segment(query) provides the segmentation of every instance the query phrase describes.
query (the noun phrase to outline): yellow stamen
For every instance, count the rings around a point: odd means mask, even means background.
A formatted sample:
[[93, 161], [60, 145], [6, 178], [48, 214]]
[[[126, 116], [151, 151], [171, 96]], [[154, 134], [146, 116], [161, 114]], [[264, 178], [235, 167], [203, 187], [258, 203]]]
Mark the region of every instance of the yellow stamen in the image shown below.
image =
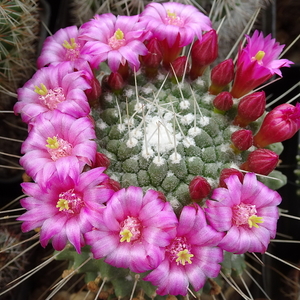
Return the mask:
[[68, 201], [64, 199], [59, 199], [59, 201], [57, 203], [56, 208], [59, 208], [59, 211], [68, 210], [69, 208]]
[[184, 250], [177, 253], [178, 259], [177, 257], [176, 262], [178, 262], [182, 264], [184, 266], [186, 262], [189, 264], [190, 264], [193, 262], [189, 259], [191, 258], [195, 255], [192, 254], [191, 255], [187, 249]]
[[40, 83], [41, 88], [37, 86], [35, 86], [35, 88], [34, 92], [35, 92], [40, 95], [44, 96], [48, 94], [48, 91], [46, 87], [42, 82], [41, 85]]
[[120, 235], [123, 237], [120, 239], [120, 242], [125, 242], [123, 241], [130, 242], [130, 240], [133, 235], [128, 229], [124, 229], [121, 233], [120, 231]]
[[251, 215], [253, 216], [249, 217], [248, 222], [249, 228], [256, 227], [254, 228], [259, 228], [258, 224], [256, 223], [264, 223], [263, 217], [259, 217], [255, 215]]
[[57, 137], [54, 136], [53, 138], [47, 138], [47, 140], [46, 140], [48, 144], [46, 144], [46, 147], [51, 149], [55, 149], [59, 148], [59, 145], [60, 147], [58, 140], [57, 141]]
[[265, 52], [263, 51], [258, 51], [255, 56], [255, 58], [254, 56], [255, 60], [260, 61], [264, 58], [265, 54]]
[[119, 29], [117, 29], [114, 35], [117, 40], [122, 40], [124, 37], [124, 33]]
[[68, 41], [65, 40], [63, 44], [63, 48], [64, 47], [67, 49], [74, 49], [78, 46], [77, 45], [75, 42], [75, 38], [70, 38], [71, 45]]
[[176, 18], [177, 17], [176, 13], [173, 13], [169, 10], [167, 10], [167, 14], [169, 18]]

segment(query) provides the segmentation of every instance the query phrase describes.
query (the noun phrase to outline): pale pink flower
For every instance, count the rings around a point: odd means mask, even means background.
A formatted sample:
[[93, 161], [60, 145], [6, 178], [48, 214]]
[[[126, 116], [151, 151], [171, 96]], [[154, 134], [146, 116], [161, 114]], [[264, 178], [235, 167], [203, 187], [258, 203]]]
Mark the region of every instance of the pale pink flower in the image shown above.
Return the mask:
[[[78, 119], [62, 113], [58, 111], [48, 112], [37, 117], [34, 123], [30, 124], [30, 130], [27, 138], [22, 145], [21, 152], [25, 155], [20, 159], [20, 163], [24, 168], [26, 173], [36, 181], [41, 182], [48, 182], [53, 174], [60, 169], [66, 169], [65, 176], [67, 176], [67, 171], [74, 163], [81, 171], [85, 165], [92, 165], [96, 158], [96, 150], [97, 146], [94, 140], [96, 138], [93, 124], [90, 118], [84, 117]], [[73, 159], [65, 159], [71, 157]]]
[[219, 247], [229, 252], [240, 254], [247, 252], [256, 252], [265, 253], [271, 238], [274, 238], [276, 234], [277, 221], [279, 217], [278, 206], [281, 201], [281, 197], [277, 192], [272, 190], [257, 180], [255, 173], [247, 173], [244, 177], [243, 184], [235, 174], [224, 180], [228, 188], [218, 188], [214, 190], [210, 200], [206, 201], [207, 207], [205, 210], [209, 224], [218, 231], [227, 233], [219, 244]]
[[160, 265], [143, 279], [150, 282], [157, 287], [156, 293], [160, 295], [187, 295], [190, 282], [196, 292], [204, 286], [206, 279], [218, 276], [223, 258], [223, 252], [217, 245], [224, 235], [218, 232], [207, 224], [203, 210], [196, 203], [192, 206], [185, 206], [182, 211], [179, 220], [176, 236], [166, 248], [164, 259]]
[[[17, 219], [23, 221], [22, 230], [24, 232], [39, 228], [40, 230], [40, 241], [42, 246], [45, 247], [51, 238], [54, 249], [60, 251], [65, 247], [67, 242], [70, 242], [79, 254], [81, 247], [85, 245], [83, 234], [92, 229], [92, 221], [97, 214], [101, 213], [104, 207], [103, 203], [109, 200], [115, 191], [106, 188], [105, 182], [110, 179], [106, 174], [102, 174], [105, 168], [96, 168], [86, 172], [79, 174], [79, 170], [70, 165], [70, 169], [60, 169], [49, 181], [47, 187], [41, 185], [37, 183], [31, 183], [27, 182], [21, 184], [24, 192], [28, 197], [21, 199], [21, 205], [28, 210]], [[72, 172], [72, 176], [67, 174]]]
[[124, 66], [127, 62], [132, 69], [138, 70], [140, 66], [139, 55], [144, 55], [149, 52], [143, 43], [147, 36], [147, 32], [142, 24], [138, 22], [139, 16], [115, 16], [109, 12], [108, 14], [97, 15], [90, 21], [82, 25], [79, 31], [79, 39], [86, 42], [81, 52], [90, 63], [93, 68], [98, 68], [100, 63], [107, 60], [108, 65], [112, 72], [117, 72], [120, 64]]
[[50, 111], [57, 110], [77, 118], [89, 115], [90, 109], [85, 91], [91, 89], [91, 86], [89, 82], [86, 78], [86, 70], [74, 72], [74, 66], [70, 61], [56, 65], [43, 68], [38, 70], [29, 81], [27, 81], [23, 87], [18, 89], [18, 101], [14, 107], [14, 112], [17, 114], [21, 114], [22, 120], [27, 123], [33, 120], [40, 114]]
[[175, 234], [177, 219], [170, 204], [164, 200], [159, 192], [152, 190], [148, 190], [144, 196], [141, 187], [130, 186], [115, 193], [107, 203], [107, 206], [99, 216], [98, 221], [93, 223], [94, 227], [92, 231], [85, 234], [85, 238], [88, 245], [91, 245], [91, 250], [95, 259], [97, 259], [105, 257], [105, 262], [116, 267], [127, 268], [134, 272], [140, 273], [151, 269], [157, 267], [163, 258], [164, 247], [168, 245]]
[[183, 47], [191, 43], [196, 38], [201, 39], [203, 31], [208, 31], [212, 29], [212, 27], [210, 19], [193, 6], [174, 2], [168, 2], [166, 3], [151, 3], [146, 6], [145, 10], [141, 13], [140, 22], [147, 24], [147, 28], [152, 32], [154, 37], [161, 41], [166, 39], [171, 48], [179, 35], [179, 47]]
[[58, 63], [68, 61], [76, 61], [82, 59], [81, 54], [81, 50], [84, 44], [84, 41], [78, 39], [78, 27], [74, 26], [64, 28], [60, 29], [57, 32], [50, 36], [44, 41], [41, 53], [37, 60], [37, 64], [38, 68], [46, 66], [53, 63]]
[[277, 59], [285, 46], [280, 44], [273, 39], [272, 40], [271, 35], [264, 37], [262, 32], [256, 30], [252, 36], [252, 37], [246, 35], [247, 43], [246, 47], [239, 51], [236, 72], [233, 85], [231, 92], [234, 98], [239, 98], [246, 94], [266, 81], [275, 74], [282, 76], [280, 69], [282, 67], [288, 67], [294, 63], [286, 59]]

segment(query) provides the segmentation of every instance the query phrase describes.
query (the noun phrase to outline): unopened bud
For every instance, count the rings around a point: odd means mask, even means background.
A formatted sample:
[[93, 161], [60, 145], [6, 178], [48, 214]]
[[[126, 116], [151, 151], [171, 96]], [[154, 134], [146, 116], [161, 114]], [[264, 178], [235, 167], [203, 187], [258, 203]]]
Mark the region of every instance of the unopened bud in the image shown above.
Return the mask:
[[226, 168], [222, 170], [220, 174], [219, 185], [221, 187], [227, 188], [227, 186], [225, 182], [226, 179], [231, 176], [234, 175], [238, 176], [240, 182], [243, 182], [243, 177], [244, 177], [243, 173], [238, 170], [234, 168]]
[[283, 104], [276, 107], [270, 112], [266, 116], [263, 121], [261, 127], [258, 132], [254, 137], [254, 145], [257, 147], [264, 147], [270, 144], [283, 141], [291, 138], [300, 128], [300, 103], [297, 103], [296, 106], [289, 104]]
[[105, 154], [98, 152], [96, 154], [96, 158], [94, 163], [92, 167], [92, 168], [101, 167], [105, 167], [106, 169], [108, 168], [110, 164], [110, 160], [109, 159]]
[[174, 72], [177, 78], [180, 79], [182, 78], [184, 73], [189, 71], [189, 65], [186, 56], [182, 56], [177, 58], [176, 58], [174, 62], [171, 63], [171, 64], [173, 68], [172, 72]]
[[253, 144], [253, 135], [251, 130], [242, 129], [242, 130], [235, 131], [231, 136], [231, 140], [233, 144], [234, 147], [240, 151], [244, 151], [250, 148]]
[[202, 75], [204, 72], [207, 66], [214, 62], [218, 55], [218, 39], [216, 31], [213, 29], [203, 35], [201, 40], [197, 40], [193, 45], [191, 51], [192, 66], [190, 74], [191, 79], [193, 80]]
[[267, 175], [274, 170], [277, 165], [279, 161], [279, 156], [274, 152], [268, 149], [257, 149], [249, 154], [249, 155], [246, 162], [241, 165], [240, 168], [241, 169], [263, 175]]
[[238, 105], [238, 113], [233, 122], [234, 125], [239, 125], [237, 126], [245, 127], [250, 123], [256, 120], [261, 116], [262, 116], [265, 110], [266, 103], [266, 99], [265, 94], [262, 90], [262, 92], [256, 92], [246, 96], [241, 99]]
[[211, 187], [207, 180], [203, 177], [201, 176], [197, 176], [190, 182], [189, 186], [189, 190], [191, 199], [195, 201], [199, 201], [208, 196], [211, 190]]
[[224, 91], [217, 95], [213, 101], [213, 104], [216, 109], [215, 112], [221, 113], [221, 114], [229, 110], [233, 106], [233, 102], [232, 95], [228, 92]]
[[216, 95], [220, 93], [226, 85], [227, 85], [233, 80], [234, 76], [234, 66], [233, 61], [232, 59], [228, 59], [215, 66], [211, 71], [211, 85], [209, 88], [209, 92], [214, 95]]
[[141, 60], [145, 67], [154, 68], [158, 68], [162, 60], [162, 55], [159, 42], [156, 38], [152, 38], [146, 45], [148, 52], [146, 55], [142, 56], [141, 55]]
[[107, 80], [108, 85], [113, 91], [117, 91], [121, 90], [124, 86], [124, 81], [122, 76], [117, 72], [113, 73], [113, 71], [109, 76]]

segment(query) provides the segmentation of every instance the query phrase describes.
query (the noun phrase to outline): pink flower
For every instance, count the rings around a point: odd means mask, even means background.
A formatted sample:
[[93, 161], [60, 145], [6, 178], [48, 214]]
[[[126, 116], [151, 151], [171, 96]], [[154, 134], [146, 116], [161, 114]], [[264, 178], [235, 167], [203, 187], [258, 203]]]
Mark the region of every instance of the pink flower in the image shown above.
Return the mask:
[[300, 103], [297, 103], [296, 106], [289, 104], [283, 104], [276, 107], [270, 112], [266, 116], [258, 132], [254, 137], [254, 145], [258, 147], [265, 147], [270, 144], [284, 141], [291, 138], [300, 128]]
[[198, 9], [191, 5], [185, 5], [180, 3], [170, 2], [165, 3], [149, 3], [141, 14], [140, 22], [147, 24], [147, 29], [151, 31], [156, 38], [161, 41], [166, 39], [168, 43], [169, 47], [173, 47], [178, 35], [180, 40], [179, 47], [183, 47], [191, 43], [196, 38], [201, 40], [203, 31], [208, 31], [212, 29], [211, 23], [210, 19], [199, 11]]
[[69, 27], [63, 28], [59, 30], [51, 36], [47, 37], [43, 45], [41, 53], [37, 60], [37, 64], [38, 68], [46, 66], [53, 63], [58, 63], [68, 61], [74, 61], [82, 59], [81, 54], [81, 50], [85, 41], [78, 40], [78, 28], [75, 26], [71, 26]]
[[280, 45], [273, 39], [271, 39], [271, 35], [264, 37], [262, 33], [256, 30], [252, 37], [246, 36], [247, 41], [248, 43], [244, 49], [240, 50], [238, 57], [236, 74], [231, 92], [234, 98], [239, 98], [246, 94], [266, 81], [275, 74], [282, 76], [280, 69], [282, 67], [288, 67], [294, 63], [286, 59], [277, 59], [282, 51], [284, 45]]
[[190, 282], [196, 292], [204, 286], [207, 277], [216, 277], [219, 273], [221, 267], [219, 264], [223, 259], [223, 254], [221, 249], [216, 246], [222, 238], [223, 234], [216, 231], [207, 224], [203, 210], [196, 204], [192, 206], [185, 206], [182, 211], [180, 217], [176, 236], [166, 248], [165, 253], [165, 257], [161, 264], [143, 279], [151, 282], [151, 284], [158, 286], [156, 293], [160, 295], [187, 295], [187, 290]]
[[[21, 205], [28, 210], [17, 219], [23, 222], [21, 231], [26, 232], [40, 227], [40, 241], [42, 246], [45, 247], [51, 238], [54, 249], [59, 251], [63, 249], [68, 241], [73, 245], [78, 253], [80, 253], [80, 249], [84, 244], [83, 234], [92, 229], [91, 223], [95, 215], [100, 213], [104, 206], [103, 203], [109, 200], [114, 191], [103, 186], [104, 182], [110, 178], [107, 175], [103, 174], [104, 168], [96, 168], [86, 172], [79, 174], [79, 170], [71, 166], [71, 170], [61, 169], [50, 179], [47, 188], [37, 183], [22, 183], [21, 185], [25, 194], [30, 196], [21, 200]], [[74, 176], [69, 176], [67, 172], [72, 172]]]
[[94, 230], [85, 234], [87, 244], [92, 246], [90, 247], [95, 259], [106, 257], [105, 262], [114, 266], [124, 268], [128, 268], [134, 272], [140, 273], [151, 269], [157, 267], [163, 258], [163, 247], [167, 246], [175, 234], [175, 229], [178, 221], [170, 204], [162, 199], [160, 193], [153, 190], [148, 190], [144, 196], [142, 189], [138, 187], [131, 186], [115, 193], [112, 198], [108, 201], [107, 206], [94, 225]]
[[57, 170], [64, 169], [67, 177], [67, 171], [74, 163], [81, 171], [85, 164], [92, 165], [96, 157], [96, 142], [92, 140], [96, 138], [95, 133], [91, 119], [87, 117], [83, 117], [78, 119], [62, 113], [58, 111], [54, 111], [38, 116], [33, 124], [29, 124], [31, 129], [27, 138], [22, 145], [21, 152], [26, 154], [20, 159], [20, 163], [24, 168], [27, 174], [32, 177], [35, 181], [48, 182], [50, 178]]
[[198, 9], [191, 5], [185, 5], [180, 3], [170, 2], [165, 3], [151, 3], [146, 6], [145, 10], [141, 13], [140, 22], [146, 26], [149, 31], [151, 31], [153, 38], [157, 38], [161, 43], [163, 58], [163, 62], [165, 67], [169, 68], [169, 64], [173, 62], [178, 56], [182, 48], [183, 47], [191, 43], [196, 37], [201, 41], [203, 31], [208, 31], [212, 29], [210, 19], [199, 11]]
[[22, 88], [18, 89], [18, 101], [14, 107], [14, 111], [17, 115], [20, 113], [23, 121], [27, 123], [31, 121], [40, 114], [50, 111], [57, 110], [77, 118], [89, 115], [90, 109], [85, 92], [85, 90], [91, 89], [89, 82], [85, 79], [86, 71], [80, 71], [74, 72], [73, 64], [69, 62], [65, 62], [57, 65], [43, 68], [37, 71], [33, 76]]
[[234, 175], [224, 180], [228, 188], [219, 188], [215, 189], [211, 197], [213, 200], [206, 201], [207, 207], [205, 210], [209, 224], [218, 231], [222, 232], [226, 232], [226, 234], [218, 246], [227, 251], [239, 254], [247, 252], [256, 252], [265, 253], [271, 238], [275, 238], [277, 222], [279, 215], [277, 206], [281, 201], [281, 197], [277, 192], [270, 189], [262, 183], [257, 180], [254, 173], [247, 173], [244, 177], [242, 184], [238, 176]]
[[119, 16], [117, 17], [110, 13], [97, 15], [90, 21], [82, 25], [79, 31], [79, 39], [87, 42], [82, 49], [84, 56], [91, 64], [93, 68], [98, 68], [99, 64], [104, 61], [108, 60], [108, 65], [113, 72], [117, 72], [120, 65], [125, 65], [127, 61], [132, 69], [138, 70], [140, 66], [139, 55], [145, 55], [148, 51], [143, 43], [148, 33], [142, 24], [138, 22], [139, 16]]

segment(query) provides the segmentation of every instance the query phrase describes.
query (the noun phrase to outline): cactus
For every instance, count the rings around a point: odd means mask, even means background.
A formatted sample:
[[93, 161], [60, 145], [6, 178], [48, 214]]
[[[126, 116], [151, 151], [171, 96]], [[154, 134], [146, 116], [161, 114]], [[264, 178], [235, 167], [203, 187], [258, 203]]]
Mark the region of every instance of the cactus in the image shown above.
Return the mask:
[[1, 0], [0, 23], [1, 24], [0, 31], [1, 40], [0, 41], [0, 63], [1, 99], [3, 100], [8, 98], [6, 94], [15, 92], [16, 88], [23, 84], [33, 73], [35, 69], [35, 64], [37, 52], [37, 44], [40, 28], [40, 22], [38, 1], [29, 0], [23, 1], [15, 0], [17, 1]]
[[[199, 39], [199, 43], [191, 47], [192, 67], [188, 67], [189, 55], [179, 57], [170, 62], [170, 55], [162, 55], [164, 61], [153, 67], [152, 62], [162, 53], [158, 51], [147, 61], [148, 51], [144, 51], [146, 44], [150, 49], [150, 41], [143, 42], [141, 35], [134, 39], [136, 43], [141, 42], [142, 46], [136, 48], [142, 57], [134, 59], [135, 52], [126, 55], [127, 63], [120, 59], [121, 65], [117, 65], [114, 57], [108, 56], [107, 64], [101, 57], [91, 57], [88, 65], [78, 58], [81, 48], [75, 35], [59, 45], [71, 63], [58, 61], [36, 72], [33, 78], [19, 90], [19, 101], [15, 107], [15, 112], [20, 113], [24, 121], [31, 124], [28, 138], [23, 145], [24, 155], [20, 162], [36, 183], [23, 183], [22, 187], [29, 197], [21, 200], [21, 205], [29, 211], [18, 219], [24, 222], [21, 229], [27, 231], [41, 227], [40, 240], [44, 247], [52, 237], [52, 245], [56, 250], [51, 259], [68, 261], [69, 265], [60, 282], [47, 299], [51, 298], [75, 273], [84, 274], [88, 289], [104, 298], [148, 298], [166, 299], [163, 283], [169, 284], [165, 276], [159, 283], [153, 274], [158, 274], [159, 264], [144, 269], [139, 257], [125, 268], [127, 261], [121, 258], [110, 259], [110, 253], [98, 254], [105, 250], [97, 236], [104, 231], [103, 243], [109, 248], [111, 230], [109, 222], [123, 214], [116, 201], [127, 191], [135, 201], [143, 194], [143, 198], [163, 206], [164, 219], [160, 219], [170, 244], [160, 247], [157, 255], [162, 262], [168, 256], [172, 264], [184, 267], [197, 262], [194, 253], [186, 244], [188, 234], [174, 237], [174, 223], [189, 224], [187, 215], [197, 214], [197, 220], [204, 219], [204, 211], [209, 224], [193, 225], [195, 235], [208, 225], [207, 234], [215, 234], [208, 245], [211, 252], [210, 262], [201, 265], [212, 276], [201, 286], [192, 279], [194, 288], [185, 286], [178, 294], [185, 296], [188, 292], [199, 297], [209, 294], [216, 295], [226, 288], [225, 280], [231, 276], [241, 276], [246, 271], [245, 252], [265, 252], [270, 239], [275, 236], [280, 196], [274, 191], [286, 183], [286, 177], [275, 169], [282, 149], [281, 141], [298, 131], [299, 106], [287, 105], [272, 114], [265, 111], [265, 96], [263, 92], [248, 93], [265, 81], [267, 77], [260, 77], [263, 71], [253, 74], [242, 70], [247, 64], [237, 63], [237, 70], [233, 70], [233, 63], [220, 66], [211, 70], [211, 65], [216, 58], [216, 32], [211, 30]], [[222, 207], [218, 206], [222, 199], [229, 194], [245, 185], [242, 195], [250, 196], [245, 201], [232, 207], [232, 226], [256, 230], [264, 223], [264, 217], [256, 213], [255, 203], [245, 203], [254, 198], [265, 213], [264, 202], [271, 203], [263, 240], [258, 246], [244, 240], [238, 248], [230, 250], [238, 242], [226, 243], [225, 230], [219, 228], [220, 221], [213, 217], [214, 212], [222, 214]], [[131, 239], [139, 239], [141, 234], [139, 222], [134, 214], [121, 222], [116, 244], [135, 245]], [[279, 112], [285, 114], [296, 126], [271, 134], [273, 140], [261, 147], [260, 143], [266, 140], [263, 129], [278, 122], [281, 128], [285, 126], [277, 120]], [[74, 104], [78, 99], [69, 99], [67, 92], [73, 89], [82, 96], [84, 92], [91, 106], [90, 115], [82, 106], [71, 114], [64, 106], [70, 101]], [[117, 27], [109, 40], [111, 48], [123, 47], [124, 39], [123, 27]], [[47, 134], [47, 138], [39, 136], [49, 123], [56, 130], [55, 120], [59, 120], [59, 134]], [[258, 62], [255, 68], [260, 68], [265, 54], [261, 49], [252, 58], [249, 63]], [[81, 37], [88, 38], [88, 23], [81, 27]], [[172, 52], [178, 43], [171, 48], [161, 38], [161, 48]], [[90, 218], [75, 219], [82, 210], [87, 210]], [[49, 65], [48, 56], [43, 52], [39, 64]], [[168, 11], [169, 21], [177, 24], [176, 14]], [[137, 253], [131, 248], [128, 252], [128, 260]], [[35, 108], [34, 115], [26, 112], [32, 104]], [[56, 86], [51, 86], [52, 82], [46, 80], [48, 72]], [[44, 159], [50, 155], [48, 161], [41, 164], [41, 151]], [[79, 149], [79, 154], [71, 155], [73, 147]], [[289, 66], [290, 62], [282, 59], [281, 66]], [[255, 32], [252, 42], [262, 38]], [[255, 86], [250, 86], [252, 74], [255, 78]], [[102, 63], [91, 72], [89, 68], [98, 63]], [[51, 49], [50, 38], [44, 52]], [[149, 207], [142, 214], [152, 213]], [[60, 190], [64, 184], [68, 186], [67, 190]], [[73, 134], [75, 129], [81, 129], [80, 133]], [[49, 170], [39, 167], [47, 164]], [[133, 204], [128, 210], [136, 211]], [[222, 216], [228, 223], [227, 213]], [[116, 208], [115, 215], [108, 214]], [[153, 242], [148, 248], [154, 247], [156, 238]], [[45, 215], [44, 206], [50, 211]], [[197, 238], [205, 239], [205, 233]], [[42, 105], [44, 112], [38, 112]], [[38, 148], [41, 141], [43, 150]], [[90, 155], [95, 150], [95, 158]], [[177, 259], [173, 258], [176, 249]], [[93, 203], [95, 197], [99, 203]], [[39, 82], [39, 77], [46, 81]]]

